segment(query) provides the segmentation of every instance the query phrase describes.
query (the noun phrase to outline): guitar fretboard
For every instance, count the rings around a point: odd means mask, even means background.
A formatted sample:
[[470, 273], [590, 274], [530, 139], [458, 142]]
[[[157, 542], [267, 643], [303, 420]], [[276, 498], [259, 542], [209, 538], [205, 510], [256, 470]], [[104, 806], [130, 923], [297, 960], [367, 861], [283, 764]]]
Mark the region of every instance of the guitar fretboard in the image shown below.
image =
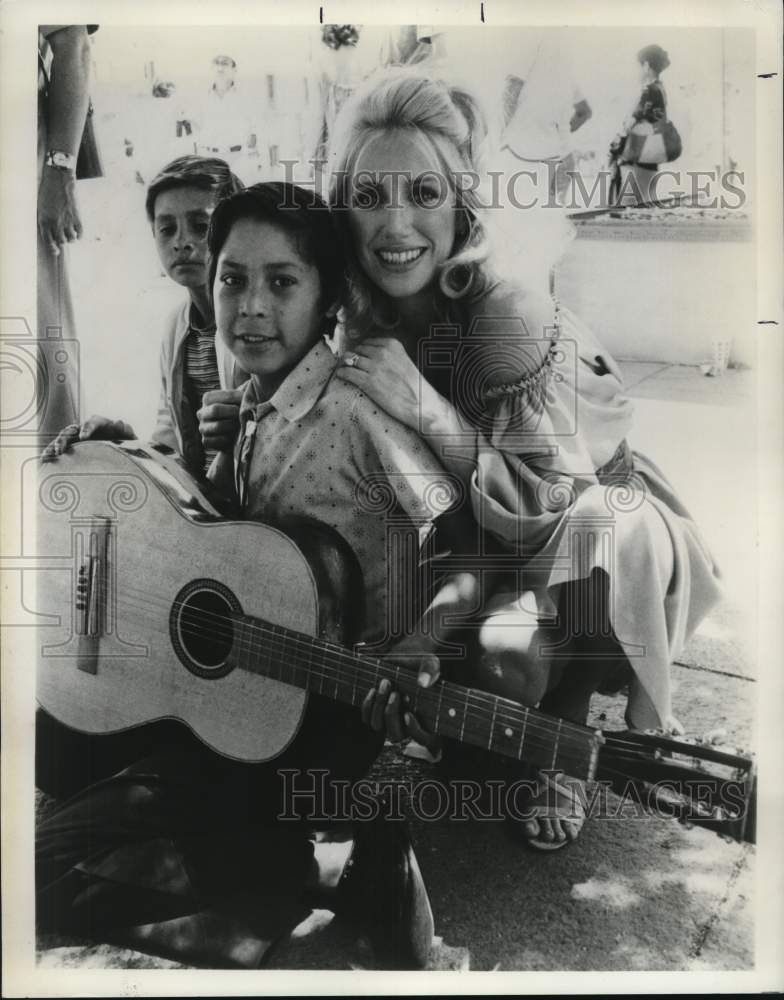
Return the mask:
[[554, 718], [505, 698], [442, 680], [429, 689], [418, 686], [416, 671], [355, 653], [344, 648], [247, 616], [237, 615], [234, 619], [235, 636], [232, 657], [239, 668], [266, 676], [331, 699], [359, 707], [370, 689], [378, 686], [382, 679], [388, 679], [399, 692], [406, 710], [410, 710], [426, 728], [435, 733], [544, 768], [559, 769], [575, 777], [590, 781], [594, 777], [601, 738], [593, 730]]

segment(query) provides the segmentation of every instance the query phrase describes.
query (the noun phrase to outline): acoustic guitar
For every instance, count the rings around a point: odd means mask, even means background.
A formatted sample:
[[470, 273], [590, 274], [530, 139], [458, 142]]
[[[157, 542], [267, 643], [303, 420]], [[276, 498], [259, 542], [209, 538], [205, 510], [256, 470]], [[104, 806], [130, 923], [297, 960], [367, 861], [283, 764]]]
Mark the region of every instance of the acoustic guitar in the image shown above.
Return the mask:
[[356, 601], [336, 547], [305, 532], [299, 539], [265, 523], [224, 520], [199, 485], [171, 459], [137, 442], [85, 442], [37, 469], [38, 535], [37, 610], [42, 617], [37, 640], [37, 699], [43, 708], [67, 727], [89, 734], [114, 733], [165, 718], [180, 720], [214, 751], [244, 762], [273, 760], [291, 744], [301, 726], [311, 692], [358, 708], [369, 689], [388, 677], [421, 722], [433, 732], [541, 768], [559, 770], [585, 781], [607, 781], [618, 794], [628, 795], [631, 788], [647, 808], [712, 828], [718, 833], [753, 842], [755, 834], [755, 770], [750, 756], [651, 732], [605, 733], [556, 718], [501, 697], [443, 680], [429, 689], [419, 688], [413, 671], [349, 649], [347, 610]]

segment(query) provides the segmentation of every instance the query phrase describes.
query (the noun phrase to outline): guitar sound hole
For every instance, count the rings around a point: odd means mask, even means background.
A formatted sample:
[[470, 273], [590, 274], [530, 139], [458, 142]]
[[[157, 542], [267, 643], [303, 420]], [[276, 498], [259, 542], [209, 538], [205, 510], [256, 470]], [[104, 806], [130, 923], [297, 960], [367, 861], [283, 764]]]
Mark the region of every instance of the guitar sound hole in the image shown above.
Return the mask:
[[242, 609], [233, 594], [223, 585], [211, 580], [197, 580], [188, 585], [177, 595], [170, 616], [170, 633], [174, 647], [179, 659], [192, 673], [205, 678], [223, 677], [231, 671], [234, 665], [227, 661], [234, 642], [234, 630], [233, 615], [240, 613]]

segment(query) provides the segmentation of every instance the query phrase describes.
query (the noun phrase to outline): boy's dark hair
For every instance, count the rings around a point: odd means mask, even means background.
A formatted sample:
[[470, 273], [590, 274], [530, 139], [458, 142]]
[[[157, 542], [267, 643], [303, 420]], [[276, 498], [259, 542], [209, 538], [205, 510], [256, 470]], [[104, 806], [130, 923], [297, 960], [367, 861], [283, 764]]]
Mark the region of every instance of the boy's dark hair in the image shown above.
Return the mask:
[[315, 192], [287, 182], [267, 182], [255, 184], [217, 204], [211, 219], [207, 242], [210, 257], [209, 262], [208, 291], [211, 298], [217, 269], [217, 259], [234, 223], [242, 219], [249, 218], [274, 224], [293, 236], [303, 257], [317, 268], [320, 276], [323, 304], [341, 303], [344, 297], [345, 263], [341, 244], [332, 215], [323, 199]]
[[220, 158], [186, 155], [173, 160], [162, 169], [151, 182], [147, 192], [145, 206], [148, 219], [153, 224], [154, 218], [155, 202], [158, 196], [165, 191], [181, 187], [193, 187], [208, 191], [214, 191], [218, 200], [244, 190], [244, 184], [230, 169], [228, 164]]
[[670, 64], [668, 53], [660, 46], [656, 44], [652, 44], [640, 50], [637, 57], [640, 64], [647, 62], [650, 67], [657, 75], [664, 71]]

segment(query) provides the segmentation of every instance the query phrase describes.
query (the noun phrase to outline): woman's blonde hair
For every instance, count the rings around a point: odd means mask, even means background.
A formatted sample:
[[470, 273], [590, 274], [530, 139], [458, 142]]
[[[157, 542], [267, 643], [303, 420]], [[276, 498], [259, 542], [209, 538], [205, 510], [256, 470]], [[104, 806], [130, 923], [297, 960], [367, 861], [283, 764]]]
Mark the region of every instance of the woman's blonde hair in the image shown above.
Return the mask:
[[[480, 212], [484, 158], [488, 135], [486, 120], [476, 100], [467, 91], [434, 78], [416, 67], [382, 71], [369, 78], [346, 102], [337, 117], [330, 138], [328, 160], [331, 206], [335, 210], [349, 263], [347, 320], [355, 335], [360, 335], [373, 325], [391, 328], [398, 321], [391, 303], [379, 293], [361, 271], [348, 229], [347, 210], [351, 205], [351, 188], [358, 159], [371, 140], [383, 132], [406, 129], [419, 138], [434, 156], [457, 202], [456, 244], [451, 255], [442, 268], [437, 285], [442, 297], [434, 296], [436, 312], [446, 313], [450, 301], [480, 294], [489, 282], [486, 267], [490, 253], [488, 234]], [[470, 182], [465, 187], [456, 180], [463, 175]]]

